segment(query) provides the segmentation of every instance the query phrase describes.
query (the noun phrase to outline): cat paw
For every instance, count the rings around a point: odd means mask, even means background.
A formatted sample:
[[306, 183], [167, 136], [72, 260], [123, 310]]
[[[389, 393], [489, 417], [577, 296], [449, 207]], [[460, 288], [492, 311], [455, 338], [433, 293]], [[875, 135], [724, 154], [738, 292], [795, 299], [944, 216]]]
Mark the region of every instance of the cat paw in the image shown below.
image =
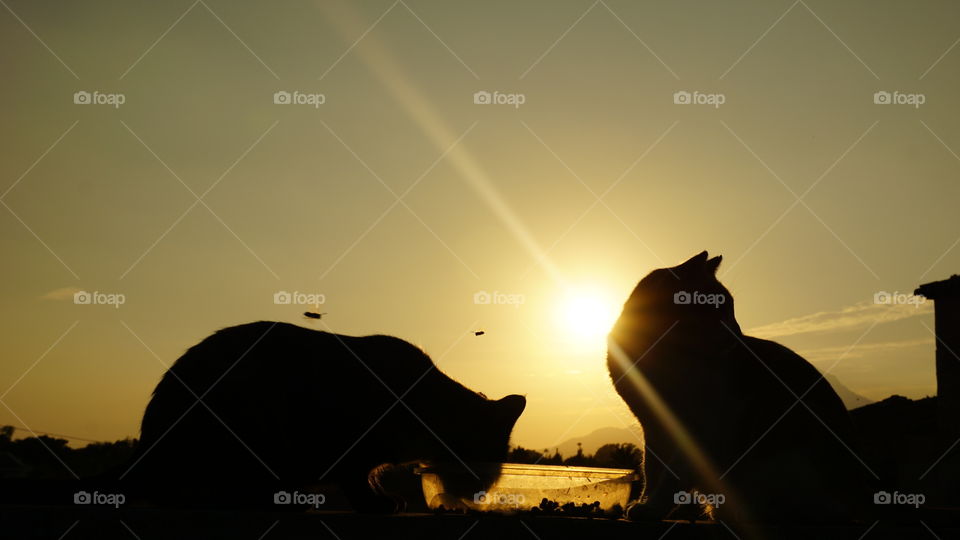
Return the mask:
[[669, 513], [669, 509], [666, 509], [660, 506], [641, 503], [639, 502], [633, 502], [628, 505], [624, 515], [627, 520], [640, 522], [661, 521]]

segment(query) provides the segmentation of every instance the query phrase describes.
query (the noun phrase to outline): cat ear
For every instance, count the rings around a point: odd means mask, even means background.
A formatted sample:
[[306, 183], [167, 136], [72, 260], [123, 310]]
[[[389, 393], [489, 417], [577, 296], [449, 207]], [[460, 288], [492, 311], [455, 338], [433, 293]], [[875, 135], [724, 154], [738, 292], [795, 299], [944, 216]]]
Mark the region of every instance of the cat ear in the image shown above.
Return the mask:
[[715, 274], [722, 260], [722, 254], [706, 261], [706, 267], [710, 272]]
[[495, 404], [502, 417], [512, 425], [519, 417], [525, 408], [526, 400], [524, 396], [518, 395], [509, 395], [499, 400]]
[[692, 257], [683, 263], [677, 267], [691, 267], [704, 264], [707, 261], [708, 255], [707, 251], [702, 251], [702, 252]]

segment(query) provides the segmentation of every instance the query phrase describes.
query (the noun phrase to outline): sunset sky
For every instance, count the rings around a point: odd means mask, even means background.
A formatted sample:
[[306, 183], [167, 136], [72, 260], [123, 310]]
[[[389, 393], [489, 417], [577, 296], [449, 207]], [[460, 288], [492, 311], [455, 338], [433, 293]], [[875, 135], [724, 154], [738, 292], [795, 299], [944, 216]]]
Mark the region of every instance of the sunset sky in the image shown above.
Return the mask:
[[[605, 366], [605, 332], [635, 283], [654, 268], [675, 265], [703, 249], [725, 258], [718, 274], [736, 298], [737, 317], [745, 332], [784, 342], [870, 400], [899, 394], [914, 398], [935, 394], [933, 304], [874, 304], [878, 291], [909, 293], [918, 285], [960, 272], [960, 120], [956, 100], [960, 92], [960, 5], [943, 2], [595, 2], [303, 1], [38, 2], [3, 0], [0, 7], [0, 110], [0, 254], [0, 325], [0, 423], [98, 440], [136, 436], [144, 405], [162, 373], [184, 350], [218, 328], [265, 318], [353, 335], [388, 333], [421, 345], [445, 373], [491, 398], [519, 392], [529, 399], [513, 441], [540, 449], [606, 426], [623, 427], [635, 422], [612, 388]], [[323, 296], [318, 306], [274, 304], [279, 291]], [[121, 299], [122, 306], [73, 303], [79, 290]], [[475, 104], [476, 91], [505, 103]], [[319, 322], [301, 317], [305, 310], [326, 312]]]

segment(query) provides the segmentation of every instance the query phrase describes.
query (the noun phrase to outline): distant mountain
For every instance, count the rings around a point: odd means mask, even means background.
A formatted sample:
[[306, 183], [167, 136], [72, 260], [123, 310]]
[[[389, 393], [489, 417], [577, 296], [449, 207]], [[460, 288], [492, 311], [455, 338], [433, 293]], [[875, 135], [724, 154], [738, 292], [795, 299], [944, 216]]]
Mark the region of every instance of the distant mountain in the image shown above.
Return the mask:
[[[569, 439], [549, 449], [551, 454], [556, 447], [564, 458], [576, 455], [578, 443], [582, 443], [582, 447], [585, 454], [594, 454], [603, 444], [616, 443], [631, 443], [638, 447], [642, 447], [642, 431], [638, 425], [634, 430], [626, 428], [606, 427], [598, 429], [586, 435]], [[542, 449], [535, 449], [542, 452]]]
[[[556, 447], [564, 458], [575, 455], [578, 448], [578, 443], [581, 443], [585, 454], [594, 454], [603, 444], [616, 443], [631, 443], [639, 447], [642, 446], [642, 430], [638, 424], [633, 428], [604, 427], [582, 436], [571, 438], [555, 446], [548, 448], [551, 455]], [[853, 409], [874, 403], [874, 401], [856, 393], [841, 382], [835, 375], [827, 374], [825, 378], [837, 393], [848, 410]], [[545, 448], [529, 448], [542, 452]]]
[[874, 401], [856, 393], [840, 382], [838, 378], [828, 373], [825, 378], [837, 393], [843, 402], [846, 408], [850, 410], [873, 403]]

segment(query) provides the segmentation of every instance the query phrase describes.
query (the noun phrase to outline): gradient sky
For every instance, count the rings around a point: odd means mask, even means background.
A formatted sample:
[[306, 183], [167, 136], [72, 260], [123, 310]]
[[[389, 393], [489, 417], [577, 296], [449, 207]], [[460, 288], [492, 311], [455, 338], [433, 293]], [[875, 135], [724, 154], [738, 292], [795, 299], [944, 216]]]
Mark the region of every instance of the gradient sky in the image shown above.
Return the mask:
[[[946, 2], [626, 2], [622, 0], [526, 2], [258, 2], [217, 0], [153, 2], [39, 2], [4, 0], [0, 9], [0, 110], [1, 325], [0, 422], [102, 441], [136, 435], [143, 408], [165, 365], [216, 328], [263, 318], [350, 334], [391, 333], [423, 346], [446, 374], [492, 397], [521, 392], [529, 398], [514, 441], [542, 448], [605, 426], [633, 424], [605, 374], [604, 337], [571, 333], [569, 294], [602, 302], [608, 319], [647, 271], [682, 261], [702, 249], [725, 256], [719, 275], [735, 295], [741, 327], [786, 343], [869, 399], [935, 394], [932, 305], [874, 305], [877, 291], [903, 292], [960, 271], [960, 117], [956, 103], [960, 88], [960, 5]], [[275, 305], [272, 295], [279, 290], [324, 294], [322, 323], [302, 319], [303, 306]], [[124, 294], [122, 307], [73, 304], [76, 290]], [[524, 94], [523, 106], [473, 104], [479, 90]], [[74, 104], [77, 91], [124, 94], [120, 107]], [[321, 106], [273, 104], [279, 90], [325, 95]], [[679, 90], [725, 96], [722, 106], [674, 104]], [[877, 91], [924, 95], [922, 106], [873, 103]], [[478, 290], [523, 296], [521, 305], [476, 305]]]

